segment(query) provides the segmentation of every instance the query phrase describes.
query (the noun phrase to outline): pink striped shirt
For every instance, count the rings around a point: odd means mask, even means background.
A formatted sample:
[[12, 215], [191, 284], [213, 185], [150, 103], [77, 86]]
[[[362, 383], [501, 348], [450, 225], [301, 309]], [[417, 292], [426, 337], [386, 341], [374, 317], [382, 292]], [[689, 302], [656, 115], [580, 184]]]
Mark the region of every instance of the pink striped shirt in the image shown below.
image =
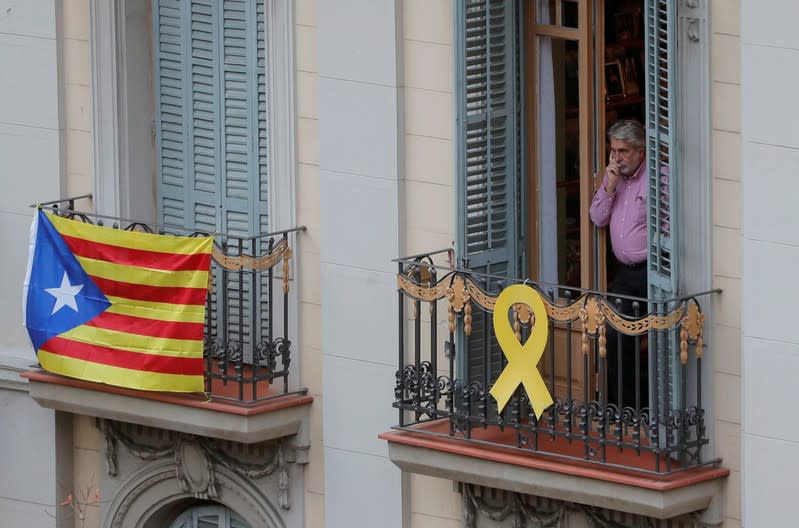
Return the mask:
[[607, 172], [592, 201], [589, 212], [591, 220], [599, 227], [610, 226], [611, 246], [616, 257], [621, 263], [629, 265], [641, 263], [647, 259], [647, 205], [648, 183], [646, 163], [644, 160], [640, 165], [635, 174], [627, 178], [621, 177], [613, 194], [606, 192]]

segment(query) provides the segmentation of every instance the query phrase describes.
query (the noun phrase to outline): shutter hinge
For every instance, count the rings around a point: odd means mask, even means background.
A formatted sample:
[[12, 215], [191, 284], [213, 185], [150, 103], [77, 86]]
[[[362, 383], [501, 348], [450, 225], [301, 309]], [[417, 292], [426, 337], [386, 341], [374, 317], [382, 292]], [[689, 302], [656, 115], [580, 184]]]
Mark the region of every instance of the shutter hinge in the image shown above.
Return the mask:
[[154, 139], [156, 138], [156, 122], [153, 120], [152, 119], [150, 126], [150, 128], [151, 138]]

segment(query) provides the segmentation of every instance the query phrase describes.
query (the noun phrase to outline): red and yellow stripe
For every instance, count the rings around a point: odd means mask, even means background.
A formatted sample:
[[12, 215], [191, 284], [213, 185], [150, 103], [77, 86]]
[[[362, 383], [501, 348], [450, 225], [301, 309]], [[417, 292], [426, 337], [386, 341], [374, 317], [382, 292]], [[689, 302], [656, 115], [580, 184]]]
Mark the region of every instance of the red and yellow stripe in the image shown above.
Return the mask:
[[50, 371], [83, 379], [138, 389], [188, 392], [203, 391], [203, 335], [206, 297], [212, 246], [212, 237], [181, 237], [115, 230], [47, 215], [83, 268], [112, 303], [106, 311], [89, 321], [49, 340], [39, 349], [39, 362]]

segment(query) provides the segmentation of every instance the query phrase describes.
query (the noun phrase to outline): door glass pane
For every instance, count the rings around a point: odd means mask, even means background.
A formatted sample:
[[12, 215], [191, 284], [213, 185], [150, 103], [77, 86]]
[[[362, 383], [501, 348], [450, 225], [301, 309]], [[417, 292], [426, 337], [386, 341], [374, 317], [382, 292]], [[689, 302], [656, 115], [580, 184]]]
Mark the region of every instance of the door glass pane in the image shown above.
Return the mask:
[[578, 0], [561, 0], [561, 19], [560, 24], [562, 27], [575, 28], [579, 28], [578, 19], [578, 10], [579, 4]]
[[537, 0], [536, 7], [536, 22], [540, 24], [551, 25], [570, 28], [579, 28], [578, 20], [579, 0]]
[[558, 0], [537, 0], [536, 5], [536, 22], [540, 24], [556, 24], [556, 8]]
[[577, 287], [580, 283], [580, 182], [579, 118], [580, 114], [578, 57], [579, 46], [577, 42], [549, 37], [538, 37], [538, 81], [539, 87], [536, 104], [537, 109], [539, 196], [540, 225], [539, 246], [541, 281]]

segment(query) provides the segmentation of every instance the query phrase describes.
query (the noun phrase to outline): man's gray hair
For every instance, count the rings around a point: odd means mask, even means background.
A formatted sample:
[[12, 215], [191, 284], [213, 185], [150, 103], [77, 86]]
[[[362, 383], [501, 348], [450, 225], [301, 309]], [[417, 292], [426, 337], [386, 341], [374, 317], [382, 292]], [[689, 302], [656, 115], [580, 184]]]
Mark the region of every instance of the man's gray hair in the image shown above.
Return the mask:
[[638, 121], [631, 119], [624, 119], [615, 122], [608, 130], [607, 135], [609, 140], [615, 139], [626, 143], [635, 148], [644, 148], [645, 145], [646, 135], [644, 128]]

